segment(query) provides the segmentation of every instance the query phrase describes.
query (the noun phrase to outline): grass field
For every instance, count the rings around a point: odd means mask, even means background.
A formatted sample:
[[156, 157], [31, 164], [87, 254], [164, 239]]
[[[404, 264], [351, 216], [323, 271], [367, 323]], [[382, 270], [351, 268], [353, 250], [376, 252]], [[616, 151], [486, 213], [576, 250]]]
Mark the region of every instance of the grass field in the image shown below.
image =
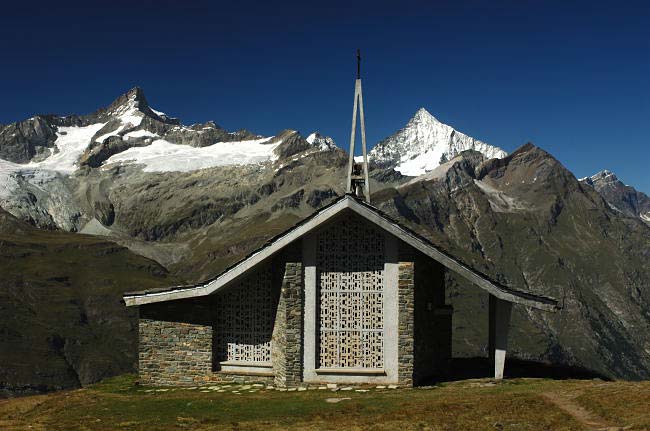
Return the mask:
[[212, 430], [219, 429], [252, 430], [297, 429], [320, 430], [559, 430], [617, 429], [642, 430], [650, 429], [650, 382], [606, 382], [597, 380], [512, 379], [497, 383], [487, 380], [468, 380], [415, 389], [370, 389], [366, 392], [351, 390], [311, 390], [282, 392], [254, 386], [202, 387], [191, 389], [156, 389], [135, 385], [135, 376], [120, 376], [84, 389], [20, 398], [0, 400], [0, 430]]

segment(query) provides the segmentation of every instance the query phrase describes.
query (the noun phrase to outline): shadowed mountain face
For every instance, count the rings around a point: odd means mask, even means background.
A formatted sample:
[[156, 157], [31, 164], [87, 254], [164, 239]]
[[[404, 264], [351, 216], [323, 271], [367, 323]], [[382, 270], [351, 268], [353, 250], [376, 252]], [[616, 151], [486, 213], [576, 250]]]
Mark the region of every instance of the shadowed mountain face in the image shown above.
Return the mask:
[[[466, 262], [506, 285], [557, 298], [563, 307], [559, 313], [551, 314], [515, 307], [511, 335], [512, 354], [522, 359], [539, 360], [584, 367], [610, 377], [635, 378], [650, 378], [650, 264], [650, 228], [639, 220], [622, 216], [608, 205], [592, 187], [582, 184], [554, 158], [537, 147], [526, 145], [505, 158], [477, 163], [477, 158], [465, 153], [447, 167], [446, 173], [433, 180], [415, 181], [393, 190], [385, 190], [374, 197], [374, 203]], [[462, 280], [452, 276], [456, 286], [450, 293], [450, 300], [454, 307], [454, 347], [456, 355], [479, 355], [486, 346], [487, 298]]]
[[[0, 332], [1, 355], [8, 355], [0, 387], [49, 389], [84, 384], [104, 376], [133, 370], [135, 316], [118, 302], [123, 291], [201, 281], [219, 274], [223, 269], [343, 193], [347, 154], [317, 132], [306, 137], [287, 129], [272, 137], [260, 137], [249, 132], [228, 132], [212, 123], [186, 126], [149, 106], [140, 89], [135, 89], [90, 116], [43, 116], [43, 130], [25, 146], [23, 137], [0, 140], [0, 154], [14, 154], [0, 159], [0, 206], [15, 216], [2, 213], [0, 304], [10, 304]], [[521, 359], [584, 368], [609, 377], [650, 378], [650, 227], [637, 218], [628, 217], [597, 188], [581, 183], [553, 157], [531, 144], [502, 159], [490, 159], [478, 151], [452, 152], [448, 161], [419, 177], [405, 177], [390, 167], [375, 167], [371, 172], [372, 203], [472, 266], [503, 284], [557, 298], [564, 308], [555, 315], [514, 307], [510, 354]], [[450, 273], [449, 301], [454, 307], [454, 354], [460, 357], [485, 355], [487, 343], [487, 296]], [[23, 122], [1, 128], [0, 136], [14, 133], [12, 128], [28, 126]], [[104, 355], [103, 345], [117, 346]], [[47, 232], [32, 226], [44, 228], [69, 232]]]
[[174, 281], [160, 265], [110, 241], [84, 235], [39, 230], [0, 210], [0, 323], [0, 395], [25, 394], [80, 386], [117, 374], [137, 371], [137, 310], [126, 309], [121, 302], [121, 295], [127, 286], [147, 285], [153, 288], [166, 285]]

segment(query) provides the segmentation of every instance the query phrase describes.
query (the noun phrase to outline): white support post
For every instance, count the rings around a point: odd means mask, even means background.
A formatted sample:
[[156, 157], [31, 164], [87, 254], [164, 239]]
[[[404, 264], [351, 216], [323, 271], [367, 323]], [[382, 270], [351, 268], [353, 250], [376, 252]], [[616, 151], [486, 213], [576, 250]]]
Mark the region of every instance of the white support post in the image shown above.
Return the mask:
[[497, 381], [503, 379], [509, 326], [511, 314], [512, 303], [508, 301], [502, 300], [490, 294], [489, 299], [489, 342], [488, 346], [490, 358], [494, 365], [494, 377]]
[[369, 179], [368, 168], [367, 149], [366, 144], [365, 121], [363, 98], [361, 81], [359, 78], [357, 82], [359, 98], [360, 118], [361, 133], [362, 147], [363, 163], [364, 177], [365, 182], [364, 187], [364, 193], [366, 202], [370, 204], [370, 194]]
[[352, 126], [351, 130], [350, 147], [349, 157], [348, 172], [346, 191], [348, 193], [353, 193], [352, 186], [352, 168], [354, 164], [354, 148], [355, 144], [356, 124], [358, 105], [359, 95], [360, 81], [358, 78], [355, 83], [355, 89], [353, 107]]
[[304, 285], [304, 305], [303, 338], [303, 381], [313, 381], [318, 377], [314, 371], [317, 365], [317, 342], [316, 338], [317, 322], [317, 295], [316, 240], [315, 234], [310, 234], [303, 237], [302, 242]]

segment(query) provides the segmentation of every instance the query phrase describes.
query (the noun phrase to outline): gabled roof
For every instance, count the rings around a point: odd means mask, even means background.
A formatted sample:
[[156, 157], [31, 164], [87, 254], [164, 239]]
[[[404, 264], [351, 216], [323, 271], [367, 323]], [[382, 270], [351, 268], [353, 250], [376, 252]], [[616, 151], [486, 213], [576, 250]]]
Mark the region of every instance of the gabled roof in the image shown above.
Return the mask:
[[424, 254], [464, 277], [479, 287], [500, 299], [548, 311], [558, 310], [557, 300], [511, 289], [493, 281], [485, 275], [470, 268], [458, 260], [442, 251], [425, 238], [398, 223], [376, 208], [349, 195], [345, 195], [314, 213], [291, 228], [273, 238], [260, 248], [227, 269], [215, 278], [200, 285], [172, 287], [168, 289], [126, 293], [123, 298], [127, 306], [137, 305], [210, 295], [225, 286], [242, 277], [259, 264], [276, 254], [286, 246], [312, 231], [344, 210], [348, 209], [385, 230]]

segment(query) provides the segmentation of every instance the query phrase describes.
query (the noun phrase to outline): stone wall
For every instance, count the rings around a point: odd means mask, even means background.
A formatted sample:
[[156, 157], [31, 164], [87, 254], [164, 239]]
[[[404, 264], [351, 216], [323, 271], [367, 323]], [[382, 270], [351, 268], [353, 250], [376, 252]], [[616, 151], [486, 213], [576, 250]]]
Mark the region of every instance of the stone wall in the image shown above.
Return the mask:
[[285, 261], [284, 266], [284, 271], [274, 330], [272, 351], [273, 361], [273, 370], [275, 377], [275, 384], [280, 387], [297, 386], [302, 380], [303, 301], [303, 264], [299, 261]]
[[[287, 299], [284, 288], [281, 288], [280, 295], [276, 312], [276, 316], [273, 329], [271, 349], [272, 364], [274, 377], [274, 385], [281, 387], [285, 386], [286, 378], [286, 353], [287, 339], [286, 335], [287, 321]], [[279, 283], [284, 284], [284, 276]]]
[[139, 335], [139, 368], [140, 380], [144, 385], [161, 386], [191, 386], [208, 383], [255, 382], [272, 383], [273, 377], [265, 376], [214, 372], [214, 316], [218, 302], [214, 296], [148, 304], [140, 306]]
[[231, 370], [220, 370], [220, 363], [223, 349], [219, 347], [218, 320], [219, 308], [230, 306], [223, 300], [228, 296], [218, 294], [188, 299], [149, 304], [140, 306], [139, 335], [139, 370], [141, 383], [148, 385], [166, 386], [234, 382], [260, 382], [282, 386], [297, 386], [302, 379], [303, 277], [303, 268], [301, 260], [301, 248], [299, 243], [289, 247], [273, 260], [272, 291], [280, 291], [273, 301], [277, 301], [271, 347], [272, 368], [268, 372]]
[[[426, 256], [404, 242], [400, 242], [399, 253], [399, 262], [413, 262], [414, 290], [413, 373], [413, 385], [423, 384], [448, 373], [451, 356], [452, 328], [452, 308], [445, 304], [446, 270], [442, 264]], [[406, 268], [400, 272], [400, 279], [408, 279]], [[400, 286], [406, 285], [404, 281], [400, 281]]]
[[144, 384], [165, 386], [198, 384], [209, 380], [212, 373], [212, 327], [187, 323], [145, 319], [140, 319], [139, 326], [140, 347], [139, 352], [139, 367], [140, 381]]
[[140, 316], [139, 323], [139, 369], [140, 381], [146, 385], [162, 386], [193, 385], [210, 383], [253, 382], [273, 383], [273, 376], [256, 373], [219, 371], [219, 358], [216, 352], [217, 348], [215, 329], [216, 316], [220, 307], [229, 306], [220, 302], [219, 294], [208, 296], [149, 304], [139, 307]]
[[212, 373], [212, 312], [213, 302], [211, 298], [197, 298], [144, 305], [139, 307], [139, 374], [142, 383], [152, 385], [191, 385], [202, 381]]
[[[156, 386], [190, 386], [211, 383], [234, 383], [252, 382], [273, 383], [273, 376], [268, 376], [243, 372], [237, 373], [213, 371], [214, 367], [213, 354], [214, 350], [213, 345], [214, 336], [212, 326], [185, 322], [166, 320], [154, 320], [141, 317], [139, 321], [139, 377], [142, 384]], [[159, 303], [140, 307], [159, 306], [166, 303]], [[178, 316], [174, 320], [180, 320]]]
[[398, 297], [398, 311], [399, 315], [398, 324], [398, 384], [406, 386], [413, 385], [414, 357], [414, 301], [415, 283], [414, 262], [399, 262]]

